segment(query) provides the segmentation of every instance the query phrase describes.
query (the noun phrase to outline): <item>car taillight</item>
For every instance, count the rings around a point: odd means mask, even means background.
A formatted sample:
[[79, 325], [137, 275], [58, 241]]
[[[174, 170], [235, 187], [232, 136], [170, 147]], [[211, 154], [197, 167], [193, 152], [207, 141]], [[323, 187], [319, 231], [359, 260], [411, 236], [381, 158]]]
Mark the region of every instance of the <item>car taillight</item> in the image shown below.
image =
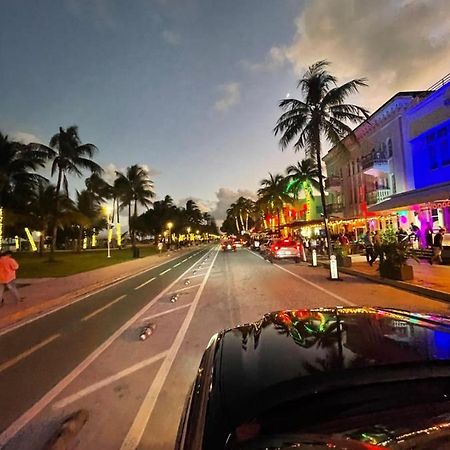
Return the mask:
[[276, 246], [274, 247], [275, 251], [279, 250], [279, 248], [280, 247]]

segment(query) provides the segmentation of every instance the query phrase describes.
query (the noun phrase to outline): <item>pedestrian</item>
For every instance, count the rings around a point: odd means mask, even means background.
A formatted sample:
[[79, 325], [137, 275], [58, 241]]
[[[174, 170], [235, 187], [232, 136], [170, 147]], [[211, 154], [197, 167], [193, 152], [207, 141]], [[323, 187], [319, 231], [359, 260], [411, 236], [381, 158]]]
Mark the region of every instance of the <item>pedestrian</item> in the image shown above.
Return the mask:
[[3, 295], [6, 288], [10, 291], [17, 303], [21, 301], [15, 282], [16, 276], [16, 272], [19, 266], [16, 260], [12, 256], [12, 251], [6, 251], [1, 254], [0, 259], [0, 296], [2, 304], [4, 303]]
[[374, 254], [371, 260], [370, 265], [372, 265], [375, 261], [378, 257], [381, 263], [383, 260], [382, 243], [380, 234], [378, 230], [376, 230], [374, 234], [373, 239]]
[[341, 246], [345, 255], [348, 255], [349, 253], [350, 247], [350, 243], [348, 238], [345, 234], [343, 230], [339, 235], [338, 239]]
[[369, 264], [372, 265], [372, 262], [371, 262], [374, 257], [374, 251], [372, 238], [371, 233], [369, 228], [364, 236], [363, 240], [365, 251], [366, 259]]
[[436, 260], [439, 264], [442, 264], [442, 260], [443, 238], [446, 231], [444, 228], [440, 228], [439, 232], [434, 236], [433, 245], [433, 255], [429, 262], [431, 266]]
[[403, 242], [407, 240], [408, 236], [407, 232], [402, 228], [400, 227], [397, 232], [398, 242]]

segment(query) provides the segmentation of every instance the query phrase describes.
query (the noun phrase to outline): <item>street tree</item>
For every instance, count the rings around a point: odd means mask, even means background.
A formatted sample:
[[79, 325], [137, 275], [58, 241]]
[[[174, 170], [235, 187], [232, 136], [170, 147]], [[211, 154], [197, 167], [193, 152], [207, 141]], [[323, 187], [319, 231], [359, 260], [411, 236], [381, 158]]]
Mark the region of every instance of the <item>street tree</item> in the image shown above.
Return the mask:
[[321, 138], [325, 140], [332, 145], [340, 145], [342, 139], [348, 135], [354, 138], [354, 134], [349, 124], [359, 124], [368, 117], [368, 112], [365, 108], [346, 102], [348, 96], [358, 93], [360, 87], [367, 86], [365, 78], [355, 79], [338, 86], [336, 77], [328, 71], [329, 61], [319, 61], [310, 66], [297, 85], [303, 95], [303, 100], [292, 98], [287, 98], [280, 101], [279, 106], [283, 112], [279, 118], [273, 131], [275, 135], [281, 135], [279, 143], [283, 150], [292, 142], [295, 152], [303, 150], [307, 157], [311, 157], [315, 160], [318, 171], [318, 177], [329, 256], [331, 256], [330, 237], [328, 227], [328, 212], [327, 212], [321, 160], [322, 154]]

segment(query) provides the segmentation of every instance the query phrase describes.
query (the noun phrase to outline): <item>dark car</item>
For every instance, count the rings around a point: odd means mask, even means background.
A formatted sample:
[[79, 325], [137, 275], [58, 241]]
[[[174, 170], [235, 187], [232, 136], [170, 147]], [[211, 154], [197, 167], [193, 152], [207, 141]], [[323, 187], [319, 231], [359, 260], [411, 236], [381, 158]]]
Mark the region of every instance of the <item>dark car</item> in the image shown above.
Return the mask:
[[180, 422], [176, 450], [263, 449], [394, 449], [450, 449], [450, 318], [391, 309], [338, 307], [327, 309], [281, 311], [265, 315], [260, 321], [224, 331], [213, 336], [204, 354]]

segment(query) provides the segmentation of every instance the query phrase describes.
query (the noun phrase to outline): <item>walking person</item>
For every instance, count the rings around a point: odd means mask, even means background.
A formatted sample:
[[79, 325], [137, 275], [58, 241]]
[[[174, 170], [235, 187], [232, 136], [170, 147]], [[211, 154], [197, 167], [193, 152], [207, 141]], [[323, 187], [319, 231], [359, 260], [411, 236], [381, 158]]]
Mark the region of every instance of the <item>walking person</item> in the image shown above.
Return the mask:
[[433, 245], [433, 255], [429, 262], [431, 266], [436, 260], [439, 264], [442, 264], [442, 260], [443, 238], [446, 231], [444, 228], [441, 228], [438, 233], [434, 236]]
[[16, 304], [21, 301], [20, 296], [15, 283], [16, 277], [16, 272], [19, 267], [19, 265], [16, 260], [12, 256], [12, 251], [7, 251], [2, 253], [0, 257], [0, 296], [2, 304], [4, 303], [3, 297], [5, 289], [9, 290], [13, 296], [16, 301]]
[[380, 234], [378, 230], [376, 230], [373, 239], [374, 253], [373, 257], [369, 263], [370, 265], [374, 265], [373, 264], [378, 257], [380, 262], [384, 261], [383, 260], [382, 243]]
[[363, 238], [363, 239], [365, 251], [366, 259], [369, 264], [372, 265], [371, 261], [374, 257], [374, 251], [372, 238], [371, 233], [369, 228]]

